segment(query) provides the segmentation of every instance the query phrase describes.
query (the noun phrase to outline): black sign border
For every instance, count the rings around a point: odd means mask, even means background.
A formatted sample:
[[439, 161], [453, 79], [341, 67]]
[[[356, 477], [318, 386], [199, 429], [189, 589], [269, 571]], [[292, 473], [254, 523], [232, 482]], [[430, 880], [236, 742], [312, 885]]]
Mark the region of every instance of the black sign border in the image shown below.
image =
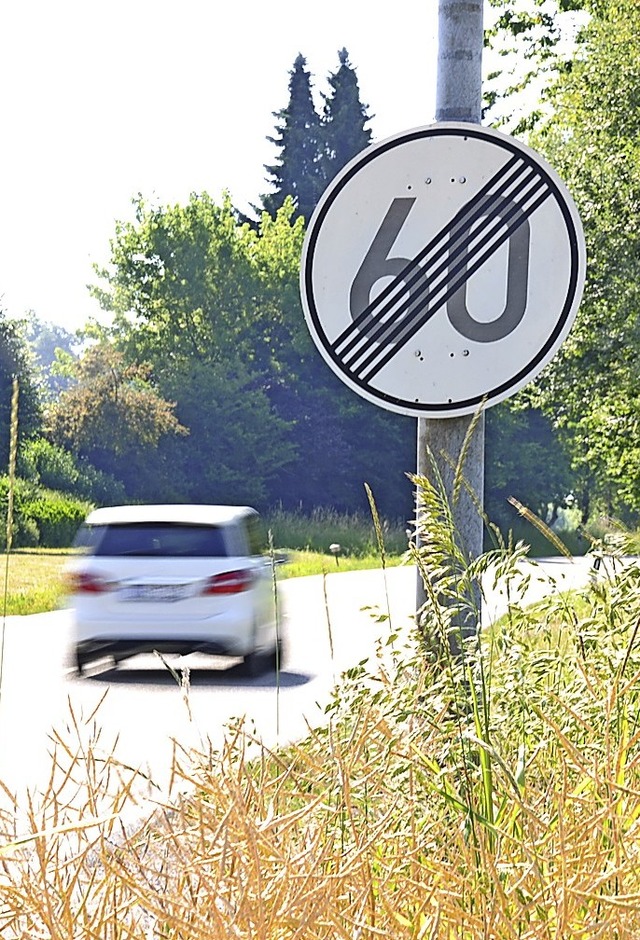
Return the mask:
[[[576, 296], [580, 270], [579, 238], [569, 206], [555, 179], [547, 172], [546, 167], [534, 159], [530, 150], [501, 135], [487, 134], [482, 127], [436, 126], [417, 129], [389, 139], [366, 149], [328, 188], [311, 220], [306, 247], [304, 278], [305, 299], [314, 328], [328, 359], [335, 363], [338, 373], [361, 388], [366, 399], [377, 399], [406, 413], [418, 416], [437, 414], [444, 417], [451, 412], [458, 412], [462, 409], [471, 412], [484, 404], [488, 406], [507, 397], [511, 389], [514, 394], [528, 377], [532, 380], [538, 373], [540, 364], [554, 347], [572, 312]], [[550, 188], [564, 218], [570, 247], [570, 274], [566, 297], [558, 321], [544, 345], [528, 363], [509, 379], [482, 394], [458, 401], [432, 403], [409, 401], [371, 387], [353, 375], [344, 367], [340, 358], [334, 351], [322, 327], [313, 293], [313, 260], [318, 237], [327, 214], [344, 188], [359, 171], [382, 154], [416, 140], [441, 136], [475, 138], [502, 148], [532, 163]]]

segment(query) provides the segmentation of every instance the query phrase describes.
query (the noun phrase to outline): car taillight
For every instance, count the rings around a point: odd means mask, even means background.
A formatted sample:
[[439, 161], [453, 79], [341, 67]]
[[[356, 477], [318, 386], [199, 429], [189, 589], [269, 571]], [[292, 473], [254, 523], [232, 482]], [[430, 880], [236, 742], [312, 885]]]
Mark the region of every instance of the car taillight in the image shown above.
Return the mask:
[[69, 574], [67, 578], [67, 588], [70, 593], [78, 594], [79, 593], [103, 593], [109, 591], [111, 587], [110, 583], [98, 575], [88, 572], [75, 572]]
[[246, 590], [253, 584], [253, 575], [251, 571], [247, 569], [226, 572], [212, 576], [206, 582], [202, 592], [205, 595], [225, 595], [236, 594]]

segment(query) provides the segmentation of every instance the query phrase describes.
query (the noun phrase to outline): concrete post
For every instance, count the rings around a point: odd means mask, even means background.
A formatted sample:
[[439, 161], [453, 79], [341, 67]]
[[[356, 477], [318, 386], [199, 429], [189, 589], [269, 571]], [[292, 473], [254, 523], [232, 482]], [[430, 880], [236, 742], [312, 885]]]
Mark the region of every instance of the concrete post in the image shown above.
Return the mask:
[[439, 0], [437, 89], [436, 96], [436, 122], [458, 121], [481, 123], [482, 86], [483, 12], [483, 0]]
[[[439, 42], [437, 79], [436, 122], [458, 121], [476, 123], [481, 121], [483, 25], [483, 0], [439, 0], [438, 38]], [[437, 419], [418, 419], [417, 450], [417, 475], [432, 478], [432, 468], [429, 450], [435, 459], [448, 496], [452, 497], [453, 473], [443, 453], [456, 464], [473, 417]], [[460, 546], [468, 556], [475, 557], [481, 554], [483, 545], [483, 520], [466, 490], [462, 488], [457, 502], [452, 508]], [[484, 415], [478, 421], [468, 447], [463, 473], [469, 487], [482, 502], [484, 483]], [[426, 601], [422, 577], [418, 575], [416, 603], [418, 611]]]

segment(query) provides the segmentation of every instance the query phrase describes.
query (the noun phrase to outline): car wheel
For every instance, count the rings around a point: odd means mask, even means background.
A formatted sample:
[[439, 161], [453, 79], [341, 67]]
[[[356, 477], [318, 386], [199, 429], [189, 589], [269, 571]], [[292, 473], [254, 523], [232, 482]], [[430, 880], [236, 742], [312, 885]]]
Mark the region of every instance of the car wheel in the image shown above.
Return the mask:
[[255, 678], [265, 673], [270, 663], [264, 653], [253, 650], [243, 657], [243, 670], [246, 675], [252, 678]]
[[282, 672], [283, 667], [286, 656], [286, 649], [282, 637], [278, 637], [273, 653], [272, 652], [270, 661], [273, 667], [276, 672]]
[[82, 676], [83, 674], [84, 667], [88, 661], [85, 657], [84, 658], [77, 648], [75, 651], [75, 668], [77, 676]]

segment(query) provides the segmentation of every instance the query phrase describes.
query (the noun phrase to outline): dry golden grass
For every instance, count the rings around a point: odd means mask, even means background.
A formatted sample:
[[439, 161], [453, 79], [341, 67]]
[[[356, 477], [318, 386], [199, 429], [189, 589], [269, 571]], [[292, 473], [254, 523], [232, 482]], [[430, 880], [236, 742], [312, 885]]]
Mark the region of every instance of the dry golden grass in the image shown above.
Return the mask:
[[[16, 938], [95, 938], [101, 940], [228, 940], [352, 940], [442, 938], [446, 940], [576, 938], [636, 940], [640, 933], [640, 813], [639, 732], [617, 738], [612, 729], [634, 693], [631, 682], [609, 689], [592, 687], [604, 720], [599, 726], [584, 726], [579, 745], [550, 718], [541, 722], [549, 734], [528, 763], [525, 784], [497, 760], [494, 784], [497, 822], [491, 827], [479, 812], [477, 764], [444, 759], [456, 749], [446, 702], [437, 722], [432, 708], [422, 709], [435, 677], [414, 663], [391, 676], [381, 670], [370, 691], [356, 675], [325, 727], [312, 732], [305, 742], [275, 753], [267, 752], [239, 728], [230, 732], [222, 753], [175, 752], [174, 797], [149, 814], [135, 798], [144, 781], [118, 764], [116, 753], [99, 761], [98, 714], [83, 722], [72, 716], [80, 745], [58, 738], [57, 761], [43, 802], [28, 807], [29, 840], [18, 843], [7, 818], [0, 876], [0, 934], [4, 940]], [[397, 682], [402, 678], [412, 684], [398, 700]], [[571, 725], [570, 710], [559, 706]]]

